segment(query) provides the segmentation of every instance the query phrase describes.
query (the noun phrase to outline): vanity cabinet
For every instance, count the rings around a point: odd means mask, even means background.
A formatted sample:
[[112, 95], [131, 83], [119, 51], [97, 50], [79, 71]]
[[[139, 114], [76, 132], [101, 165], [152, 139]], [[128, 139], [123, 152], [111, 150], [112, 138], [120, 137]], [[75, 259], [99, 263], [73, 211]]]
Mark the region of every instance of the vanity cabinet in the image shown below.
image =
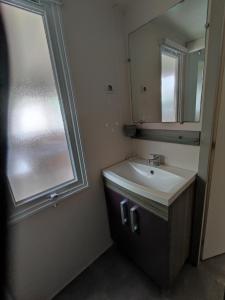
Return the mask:
[[193, 199], [194, 183], [188, 188], [168, 207], [154, 202], [148, 199], [148, 206], [146, 201], [138, 196], [121, 188], [113, 183], [105, 181], [105, 190], [107, 205], [111, 234], [112, 238], [121, 250], [127, 255], [140, 267], [160, 286], [164, 288], [169, 287], [182, 267], [189, 254], [191, 231], [192, 207]]

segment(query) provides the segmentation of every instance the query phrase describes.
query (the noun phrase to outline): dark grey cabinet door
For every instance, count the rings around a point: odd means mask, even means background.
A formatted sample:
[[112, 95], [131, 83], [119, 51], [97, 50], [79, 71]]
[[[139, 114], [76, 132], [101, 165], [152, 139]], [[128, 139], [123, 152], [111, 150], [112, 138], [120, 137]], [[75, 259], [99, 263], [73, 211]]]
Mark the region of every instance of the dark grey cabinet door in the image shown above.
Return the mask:
[[[121, 195], [113, 191], [108, 188], [105, 188], [106, 197], [109, 220], [111, 235], [112, 239], [118, 244], [120, 248], [126, 252], [131, 248], [131, 240], [132, 236], [130, 230], [129, 208], [128, 203], [129, 205], [129, 202], [127, 198], [125, 198]], [[123, 206], [124, 213], [127, 217], [127, 223], [123, 224], [122, 220], [121, 211], [121, 204], [124, 200], [127, 201], [127, 204]]]
[[[120, 249], [124, 252], [154, 280], [159, 285], [163, 287], [168, 286], [169, 262], [169, 235], [168, 222], [139, 206], [135, 203], [128, 199], [126, 199], [118, 193], [106, 187], [106, 194], [108, 213], [112, 238], [118, 245]], [[123, 225], [121, 214], [121, 201], [127, 200], [124, 210], [125, 214], [128, 218], [127, 223]], [[133, 221], [133, 229], [136, 224], [136, 229], [132, 231], [132, 221]]]

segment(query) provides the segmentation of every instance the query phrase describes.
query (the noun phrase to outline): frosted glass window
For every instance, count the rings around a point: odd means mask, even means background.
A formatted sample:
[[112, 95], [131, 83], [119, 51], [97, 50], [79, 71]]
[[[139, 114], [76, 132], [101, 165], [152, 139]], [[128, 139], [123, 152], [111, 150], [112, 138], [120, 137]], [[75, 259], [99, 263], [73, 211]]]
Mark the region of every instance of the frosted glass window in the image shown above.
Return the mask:
[[73, 158], [70, 150], [71, 148], [63, 115], [62, 105], [59, 100], [59, 95], [56, 86], [43, 19], [41, 15], [6, 4], [2, 4], [1, 8], [6, 29], [9, 50], [10, 66], [10, 83], [8, 117], [8, 162], [7, 173], [12, 193], [16, 203], [38, 196], [56, 187], [77, 181], [77, 175], [74, 166]]
[[161, 52], [161, 102], [162, 108], [161, 106], [162, 116], [162, 122], [176, 122], [177, 120], [177, 113], [178, 91], [178, 72], [179, 60], [179, 56], [169, 51], [163, 50]]

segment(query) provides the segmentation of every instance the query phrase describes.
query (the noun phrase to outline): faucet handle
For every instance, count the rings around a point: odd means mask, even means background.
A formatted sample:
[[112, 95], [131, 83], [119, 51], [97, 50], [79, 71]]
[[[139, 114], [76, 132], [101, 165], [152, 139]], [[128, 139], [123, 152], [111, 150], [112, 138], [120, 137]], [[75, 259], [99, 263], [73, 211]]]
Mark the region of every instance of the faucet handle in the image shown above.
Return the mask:
[[161, 162], [161, 156], [158, 154], [150, 154], [149, 157], [148, 162], [149, 160], [149, 165], [154, 166], [160, 166]]
[[160, 158], [160, 155], [158, 154], [151, 154], [153, 153], [149, 154], [149, 159], [151, 160], [155, 159]]

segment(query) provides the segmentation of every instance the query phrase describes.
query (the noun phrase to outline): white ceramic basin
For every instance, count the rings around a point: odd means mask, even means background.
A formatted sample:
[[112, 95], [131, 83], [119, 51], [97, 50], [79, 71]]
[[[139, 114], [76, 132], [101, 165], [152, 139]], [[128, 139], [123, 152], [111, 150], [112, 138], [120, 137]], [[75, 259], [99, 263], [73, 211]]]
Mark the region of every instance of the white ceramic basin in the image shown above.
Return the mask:
[[143, 160], [138, 160], [127, 160], [123, 162], [113, 166], [107, 169], [103, 170], [103, 176], [109, 180], [117, 184], [122, 187], [146, 198], [153, 200], [162, 204], [168, 206], [194, 181], [196, 176], [196, 172], [175, 167], [164, 165], [159, 166], [161, 167], [154, 167], [150, 166]]

